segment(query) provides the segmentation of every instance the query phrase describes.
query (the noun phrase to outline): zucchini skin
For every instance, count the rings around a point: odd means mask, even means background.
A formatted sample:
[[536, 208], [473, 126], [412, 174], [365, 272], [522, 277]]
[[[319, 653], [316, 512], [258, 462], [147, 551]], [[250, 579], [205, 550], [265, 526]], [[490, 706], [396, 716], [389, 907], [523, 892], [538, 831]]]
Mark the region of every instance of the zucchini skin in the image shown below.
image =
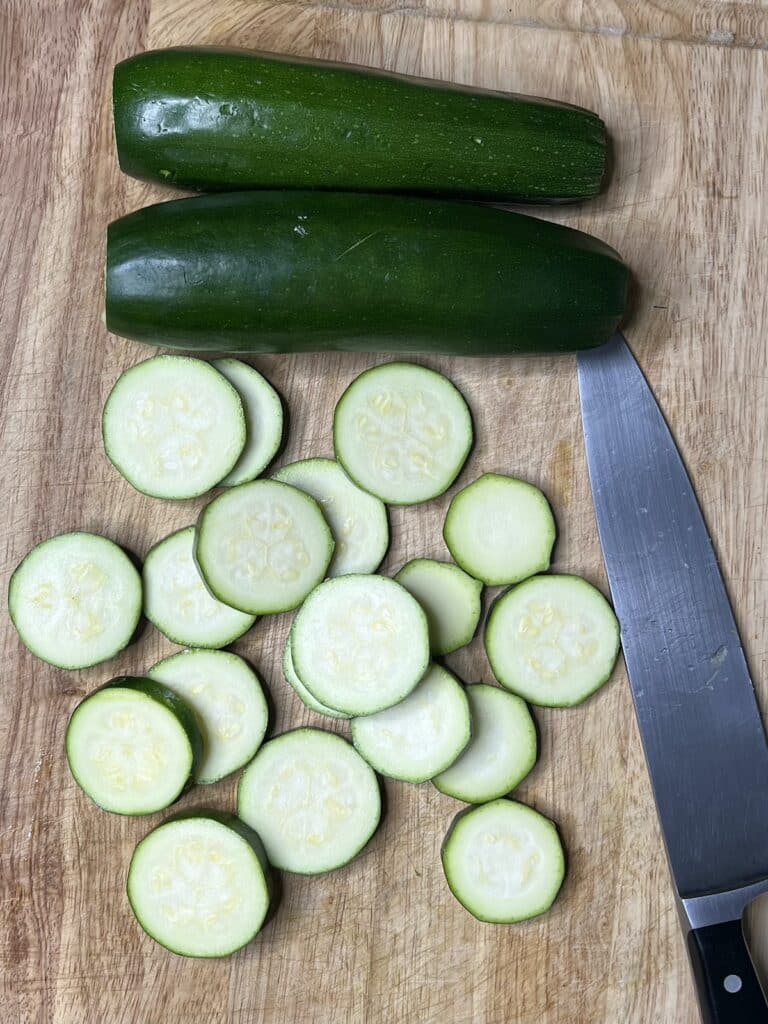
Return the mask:
[[573, 201], [599, 193], [606, 167], [606, 127], [597, 115], [582, 108], [541, 99], [459, 87], [352, 66], [240, 50], [190, 47], [143, 52], [116, 65], [113, 82], [113, 115], [120, 168], [136, 177], [203, 192], [257, 188], [316, 188], [352, 191], [453, 195], [506, 201]]
[[110, 332], [151, 344], [189, 350], [244, 352], [290, 352], [336, 350], [443, 353], [474, 356], [579, 350], [608, 341], [624, 314], [629, 272], [613, 249], [589, 235], [547, 221], [479, 205], [418, 198], [337, 193], [263, 191], [199, 196], [150, 206], [113, 222], [108, 229], [106, 284], [106, 323]]

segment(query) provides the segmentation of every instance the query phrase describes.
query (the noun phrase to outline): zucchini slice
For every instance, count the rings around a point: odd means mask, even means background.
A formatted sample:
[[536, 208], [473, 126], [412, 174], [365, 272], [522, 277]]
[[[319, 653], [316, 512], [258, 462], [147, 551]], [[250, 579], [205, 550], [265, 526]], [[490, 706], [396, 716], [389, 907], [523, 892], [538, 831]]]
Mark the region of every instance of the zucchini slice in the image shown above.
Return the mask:
[[329, 708], [314, 698], [304, 685], [296, 673], [293, 664], [290, 639], [290, 634], [285, 645], [282, 665], [284, 677], [300, 699], [307, 707], [319, 714], [336, 719], [348, 719], [352, 716]]
[[355, 749], [381, 774], [407, 782], [420, 783], [432, 778], [450, 766], [467, 746], [471, 735], [469, 705], [462, 687], [451, 673], [439, 665], [433, 664], [413, 692], [397, 705], [372, 715], [352, 720], [352, 737]]
[[170, 951], [186, 957], [223, 957], [246, 945], [259, 932], [267, 917], [273, 895], [268, 864], [258, 836], [234, 816], [203, 812], [170, 820], [158, 826], [137, 845], [128, 870], [127, 895], [137, 921], [148, 935]]
[[368, 369], [351, 383], [338, 402], [334, 417], [334, 445], [338, 461], [356, 484], [390, 504], [407, 505], [429, 501], [445, 492], [460, 473], [473, 443], [472, 421], [466, 401], [452, 382], [439, 373], [411, 363], [395, 362]]
[[426, 671], [429, 663], [429, 642], [426, 616], [414, 598], [394, 580], [374, 575], [350, 575], [323, 582], [307, 599], [294, 620], [291, 635], [293, 665], [304, 685], [319, 702], [333, 709], [352, 715], [369, 715], [398, 703], [413, 690]]
[[66, 736], [66, 753], [70, 769], [76, 782], [97, 805], [108, 811], [125, 815], [149, 814], [167, 808], [191, 785], [202, 756], [203, 741], [193, 713], [181, 699], [165, 686], [146, 678], [118, 677], [85, 698], [75, 709], [69, 721]]
[[446, 879], [454, 896], [478, 920], [489, 923], [513, 923], [540, 915], [550, 908], [561, 887], [565, 871], [564, 853], [556, 827], [550, 820], [525, 805], [507, 800], [497, 800], [459, 813], [454, 821], [444, 844], [442, 858]]
[[259, 615], [289, 611], [298, 606], [312, 589], [324, 578], [334, 550], [332, 534], [318, 504], [301, 490], [275, 480], [259, 480], [234, 487], [213, 499], [202, 511], [196, 530], [195, 557], [206, 586], [217, 599], [248, 614]]
[[245, 446], [234, 468], [219, 482], [219, 486], [230, 486], [253, 480], [261, 474], [276, 455], [283, 438], [284, 418], [282, 402], [278, 393], [265, 377], [249, 364], [234, 358], [215, 359], [211, 364], [234, 386], [242, 401], [246, 423], [246, 441]]
[[540, 490], [527, 482], [498, 474], [485, 474], [456, 494], [451, 501], [445, 521], [443, 535], [452, 557], [470, 575], [490, 586], [515, 583], [548, 568], [556, 532], [554, 518], [548, 501]]
[[246, 425], [242, 402], [235, 388], [208, 362], [183, 356], [168, 355], [150, 358], [126, 370], [119, 378], [108, 397], [103, 411], [102, 430], [106, 454], [120, 474], [140, 492], [158, 498], [185, 499], [201, 495], [217, 485], [233, 469], [246, 444]]
[[154, 546], [147, 555], [143, 566], [144, 606], [145, 615], [161, 633], [173, 642], [183, 646], [214, 649], [228, 646], [250, 629], [256, 621], [256, 617], [232, 608], [213, 597], [205, 585], [194, 559], [195, 527], [188, 527], [172, 534]]
[[459, 757], [450, 767], [431, 780], [440, 792], [468, 803], [485, 803], [508, 794], [527, 776], [536, 763], [538, 742], [535, 725], [525, 701], [518, 697], [497, 687], [484, 684], [472, 684], [465, 691], [469, 704], [472, 727], [471, 740]]
[[90, 533], [73, 532], [59, 535], [42, 542], [28, 553], [12, 575], [9, 586], [8, 605], [11, 618], [25, 646], [39, 658], [59, 668], [80, 669], [96, 665], [113, 657], [130, 643], [140, 620], [142, 608], [142, 582], [139, 573], [125, 552], [110, 540]]
[[351, 481], [338, 462], [323, 458], [312, 458], [287, 465], [274, 474], [273, 478], [303, 490], [319, 503], [331, 528], [336, 544], [328, 575], [337, 576], [352, 573], [374, 573], [383, 559], [389, 544], [389, 529], [386, 507], [380, 499], [362, 490]]
[[502, 685], [535, 705], [566, 707], [581, 703], [609, 680], [617, 659], [620, 643], [619, 624], [611, 607], [600, 591], [581, 578], [569, 575], [546, 575], [532, 578], [501, 596], [493, 607], [486, 626], [485, 646], [493, 672]]
[[364, 848], [378, 826], [381, 810], [379, 783], [371, 768], [346, 740], [334, 734], [312, 728], [301, 728], [275, 738], [264, 745], [241, 777], [238, 793], [238, 815], [260, 835], [271, 863], [280, 869], [302, 874], [319, 874], [333, 870], [349, 862]]
[[214, 783], [241, 768], [251, 760], [261, 744], [267, 729], [269, 716], [268, 707], [259, 677], [242, 658], [229, 652], [194, 650], [175, 654], [155, 664], [148, 673], [149, 677], [163, 684], [183, 699], [195, 714], [203, 739], [203, 756], [196, 769], [195, 780], [198, 784]]
[[483, 585], [454, 564], [427, 559], [414, 559], [403, 566], [394, 578], [415, 597], [427, 615], [432, 653], [439, 656], [450, 653], [470, 643], [475, 633], [481, 614], [481, 596]]

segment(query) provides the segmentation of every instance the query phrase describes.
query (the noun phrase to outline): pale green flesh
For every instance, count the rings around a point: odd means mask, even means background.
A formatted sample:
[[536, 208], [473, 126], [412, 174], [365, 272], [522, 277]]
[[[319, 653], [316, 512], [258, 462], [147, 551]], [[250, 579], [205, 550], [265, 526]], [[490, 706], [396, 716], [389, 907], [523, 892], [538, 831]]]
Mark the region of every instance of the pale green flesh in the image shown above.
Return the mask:
[[152, 813], [171, 805], [185, 788], [193, 768], [193, 752], [187, 734], [175, 714], [160, 702], [134, 689], [111, 686], [94, 693], [79, 704], [69, 722], [66, 739], [67, 758], [74, 778], [91, 799], [107, 811], [132, 815]]
[[270, 891], [264, 869], [256, 852], [246, 839], [232, 828], [212, 818], [195, 816], [163, 823], [138, 844], [130, 864], [127, 887], [130, 904], [139, 923], [148, 935], [173, 952], [189, 957], [219, 957], [234, 952], [252, 939], [262, 927], [270, 905]]
[[271, 863], [284, 870], [303, 874], [317, 874], [330, 871], [348, 862], [365, 846], [378, 825], [381, 809], [380, 791], [373, 771], [347, 741], [336, 735], [315, 729], [303, 728], [280, 736], [264, 745], [241, 777], [238, 793], [238, 815], [260, 835]]
[[453, 558], [467, 573], [491, 586], [515, 583], [548, 568], [556, 533], [554, 519], [547, 499], [539, 489], [521, 480], [496, 474], [485, 474], [455, 495], [450, 504], [444, 526], [444, 539]]
[[450, 673], [439, 665], [432, 665], [413, 692], [396, 706], [369, 716], [355, 718], [352, 723], [352, 737], [356, 749], [377, 771], [392, 778], [418, 783], [428, 780], [451, 765], [470, 741], [470, 717], [468, 703], [462, 687]]
[[334, 418], [334, 444], [336, 455], [349, 476], [361, 487], [390, 504], [413, 504], [427, 501], [443, 493], [460, 473], [474, 440], [471, 417], [463, 396], [448, 379], [438, 373], [411, 363], [390, 363], [370, 369], [357, 377], [347, 389], [337, 405]]
[[493, 607], [486, 627], [485, 646], [494, 674], [502, 685], [532, 703], [547, 706], [571, 706], [580, 703], [609, 680], [618, 655], [620, 639], [618, 622], [609, 604], [600, 592], [585, 580], [574, 576], [543, 575], [535, 577], [505, 593]]
[[254, 368], [241, 360], [226, 358], [212, 361], [212, 365], [235, 387], [242, 401], [246, 420], [246, 440], [245, 447], [233, 469], [220, 482], [220, 486], [230, 486], [253, 480], [260, 475], [276, 455], [283, 437], [284, 419], [281, 398], [270, 383]]
[[246, 427], [242, 403], [234, 387], [207, 362], [183, 356], [157, 356], [131, 367], [122, 374], [113, 388], [104, 407], [102, 425], [106, 453], [119, 472], [138, 490], [148, 495], [161, 498], [182, 499], [201, 495], [217, 485], [233, 468], [245, 447]]
[[351, 715], [372, 714], [401, 701], [413, 690], [426, 671], [429, 661], [429, 646], [427, 620], [421, 608], [406, 590], [389, 578], [372, 575], [350, 575], [326, 581], [312, 593], [295, 617], [291, 633], [292, 658], [295, 670], [307, 689], [324, 705]]
[[537, 916], [549, 909], [561, 887], [565, 871], [564, 852], [556, 829], [551, 821], [527, 806], [507, 800], [497, 800], [460, 814], [455, 821], [445, 842], [442, 857], [445, 875], [452, 892], [462, 905], [479, 920], [491, 923], [512, 923]]
[[450, 653], [468, 644], [474, 635], [481, 615], [481, 601], [482, 583], [470, 576], [456, 565], [427, 559], [415, 559], [402, 567], [394, 578], [417, 599], [427, 615], [432, 653], [439, 656]]
[[218, 496], [203, 510], [197, 528], [195, 553], [196, 561], [207, 586], [218, 599], [235, 608], [254, 615], [283, 612], [295, 608], [324, 577], [333, 554], [334, 544], [330, 530], [318, 504], [301, 490], [275, 480], [259, 480], [237, 486]]
[[317, 700], [304, 685], [295, 671], [291, 653], [290, 635], [285, 644], [282, 666], [284, 677], [300, 699], [307, 707], [319, 714], [336, 719], [349, 719], [349, 715], [327, 707]]
[[203, 738], [203, 756], [195, 774], [195, 781], [200, 784], [213, 783], [237, 770], [250, 761], [260, 746], [268, 726], [268, 708], [259, 678], [242, 658], [227, 652], [194, 650], [172, 655], [152, 667], [148, 674], [150, 678], [161, 682], [179, 696], [195, 713]]
[[232, 643], [256, 623], [255, 617], [228, 606], [211, 595], [202, 579], [194, 558], [194, 527], [188, 527], [173, 534], [157, 544], [148, 554], [143, 567], [144, 597], [144, 609], [147, 617], [168, 639], [183, 646], [205, 648], [220, 648]]
[[273, 478], [303, 490], [318, 502], [331, 528], [336, 544], [328, 575], [337, 576], [352, 573], [370, 573], [375, 571], [383, 559], [389, 544], [389, 530], [386, 508], [381, 500], [358, 487], [351, 481], [338, 462], [329, 459], [313, 458], [290, 464], [277, 471]]
[[468, 803], [484, 803], [508, 794], [526, 777], [535, 764], [537, 756], [537, 737], [535, 725], [527, 706], [522, 699], [497, 687], [483, 684], [474, 684], [465, 689], [469, 703], [472, 725], [472, 736], [470, 742], [456, 761], [446, 770], [433, 779], [434, 785], [443, 793]]
[[11, 577], [8, 600], [9, 612], [23, 642], [38, 657], [60, 668], [79, 669], [98, 664], [114, 656], [130, 642], [140, 619], [142, 604], [142, 584], [140, 575], [126, 554], [110, 540], [88, 533], [61, 534], [43, 542], [30, 551]]

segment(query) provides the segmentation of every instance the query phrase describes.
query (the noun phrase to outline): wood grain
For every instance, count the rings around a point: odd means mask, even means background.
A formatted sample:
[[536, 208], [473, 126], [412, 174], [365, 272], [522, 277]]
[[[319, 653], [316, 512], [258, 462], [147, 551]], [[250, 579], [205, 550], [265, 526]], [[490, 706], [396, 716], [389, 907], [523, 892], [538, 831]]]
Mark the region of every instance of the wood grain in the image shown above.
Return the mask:
[[401, 0], [324, 0], [323, 7], [338, 10], [360, 10], [443, 18], [453, 21], [468, 20], [507, 24], [518, 28], [576, 32], [599, 35], [683, 41], [730, 47], [765, 48], [768, 38], [768, 11], [763, 0], [732, 2], [720, 0], [658, 0], [654, 2], [637, 2], [633, 0], [586, 0], [578, 3], [568, 0], [521, 0], [511, 5], [505, 0], [415, 0], [406, 4]]
[[[108, 97], [112, 63], [141, 48], [187, 42], [226, 43], [358, 62], [490, 87], [558, 97], [599, 109], [613, 134], [616, 167], [607, 192], [591, 204], [541, 214], [590, 230], [619, 248], [636, 272], [639, 292], [628, 333], [675, 428], [713, 529], [764, 708], [768, 706], [768, 590], [765, 555], [768, 429], [766, 122], [768, 99], [766, 7], [747, 3], [521, 2], [474, 0], [309, 5], [241, 0], [75, 0], [29, 4], [3, 4], [0, 109], [3, 180], [0, 225], [0, 480], [0, 572], [3, 584], [28, 547], [54, 532], [79, 527], [105, 533], [142, 555], [159, 536], [193, 521], [201, 502], [163, 503], [140, 496], [116, 475], [104, 457], [98, 430], [101, 405], [117, 374], [152, 351], [106, 335], [101, 321], [101, 269], [106, 221], [166, 193], [120, 177], [112, 150]], [[562, 898], [546, 918], [513, 929], [479, 925], [452, 900], [442, 880], [438, 845], [458, 805], [428, 786], [387, 785], [388, 814], [369, 850], [346, 870], [316, 881], [286, 876], [282, 910], [258, 941], [223, 962], [188, 962], [165, 953], [139, 932], [123, 896], [126, 866], [136, 840], [161, 819], [125, 820], [98, 812], [77, 790], [66, 771], [62, 741], [68, 715], [81, 696], [114, 672], [140, 671], [171, 649], [152, 629], [108, 668], [68, 674], [48, 668], [22, 649], [4, 613], [0, 625], [5, 666], [0, 725], [0, 1020], [59, 1024], [212, 1022], [334, 1024], [695, 1024], [697, 1015], [624, 671], [599, 696], [578, 710], [538, 713], [543, 757], [520, 796], [559, 821], [569, 850], [569, 875]], [[488, 469], [517, 473], [543, 486], [560, 514], [555, 569], [581, 572], [604, 587], [580, 430], [574, 362], [568, 358], [473, 361], [443, 358], [423, 360], [456, 380], [473, 407], [479, 442], [461, 483]], [[331, 452], [331, 410], [342, 389], [373, 357], [331, 355], [258, 359], [291, 407], [291, 438], [283, 459]], [[299, 706], [281, 679], [278, 660], [289, 622], [285, 616], [262, 622], [238, 646], [267, 679], [276, 707], [275, 730], [317, 718]], [[422, 508], [393, 510], [389, 569], [418, 554], [446, 557], [439, 535], [447, 497]], [[466, 680], [491, 678], [480, 643], [448, 659]], [[186, 796], [182, 806], [233, 807], [234, 779]], [[768, 912], [757, 915], [757, 938], [768, 936]]]

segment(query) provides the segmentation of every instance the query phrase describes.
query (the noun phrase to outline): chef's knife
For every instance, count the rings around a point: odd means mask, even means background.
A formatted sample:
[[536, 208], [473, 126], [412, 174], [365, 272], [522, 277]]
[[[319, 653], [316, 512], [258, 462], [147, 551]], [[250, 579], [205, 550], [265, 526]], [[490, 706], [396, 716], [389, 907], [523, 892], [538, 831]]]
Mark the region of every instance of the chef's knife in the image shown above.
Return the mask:
[[618, 334], [604, 346], [578, 355], [579, 382], [589, 473], [611, 592], [620, 623], [625, 661], [703, 1016], [705, 1024], [761, 1024], [768, 1021], [768, 1009], [744, 939], [741, 917], [748, 902], [768, 888], [768, 746], [740, 639], [709, 534], [686, 470], [657, 402], [622, 335]]

